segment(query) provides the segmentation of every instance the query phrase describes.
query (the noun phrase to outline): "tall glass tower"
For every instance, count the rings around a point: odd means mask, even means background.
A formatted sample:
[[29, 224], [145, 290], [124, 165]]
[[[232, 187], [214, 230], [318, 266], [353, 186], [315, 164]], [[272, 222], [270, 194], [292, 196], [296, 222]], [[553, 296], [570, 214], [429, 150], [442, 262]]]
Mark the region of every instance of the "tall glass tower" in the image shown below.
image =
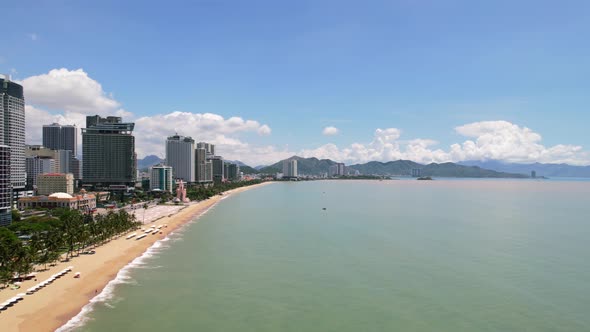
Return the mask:
[[83, 183], [93, 185], [98, 187], [121, 186], [133, 186], [136, 180], [135, 140], [132, 132], [134, 128], [134, 123], [123, 123], [121, 117], [109, 116], [105, 118], [97, 116], [87, 116], [86, 127], [82, 129], [83, 171]]

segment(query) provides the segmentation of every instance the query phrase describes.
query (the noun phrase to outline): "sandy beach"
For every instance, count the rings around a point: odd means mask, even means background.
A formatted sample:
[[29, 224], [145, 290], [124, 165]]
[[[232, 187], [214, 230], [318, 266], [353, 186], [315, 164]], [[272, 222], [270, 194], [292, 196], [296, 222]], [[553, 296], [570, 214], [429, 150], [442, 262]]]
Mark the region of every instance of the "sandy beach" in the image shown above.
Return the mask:
[[[108, 283], [117, 276], [118, 271], [141, 255], [158, 240], [164, 239], [167, 235], [188, 222], [198, 217], [218, 202], [224, 197], [267, 184], [269, 182], [240, 188], [226, 192], [223, 196], [216, 196], [204, 201], [191, 204], [170, 217], [167, 216], [145, 226], [168, 224], [166, 228], [161, 228], [161, 232], [155, 235], [151, 234], [141, 240], [129, 239], [123, 236], [96, 248], [95, 255], [81, 255], [67, 262], [61, 262], [47, 271], [41, 272], [36, 276], [37, 281], [31, 280], [23, 282], [20, 289], [16, 290], [3, 289], [0, 293], [0, 303], [20, 293], [25, 293], [27, 289], [46, 279], [69, 266], [74, 266], [73, 271], [44, 288], [31, 295], [26, 295], [23, 300], [7, 310], [0, 313], [0, 328], [1, 332], [22, 331], [54, 331], [80, 312], [83, 307], [94, 297], [99, 294]], [[81, 278], [73, 278], [74, 272], [81, 272]]]

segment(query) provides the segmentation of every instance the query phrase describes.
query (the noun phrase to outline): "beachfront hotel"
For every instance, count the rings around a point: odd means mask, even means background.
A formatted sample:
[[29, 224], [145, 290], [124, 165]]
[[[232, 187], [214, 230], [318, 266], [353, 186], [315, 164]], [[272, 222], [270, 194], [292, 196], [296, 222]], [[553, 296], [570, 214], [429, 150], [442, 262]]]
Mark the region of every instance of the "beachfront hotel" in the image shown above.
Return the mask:
[[172, 193], [173, 189], [173, 174], [172, 176], [173, 171], [171, 166], [163, 165], [155, 165], [150, 168], [150, 190], [152, 191], [156, 190], [161, 191], [166, 191]]
[[195, 142], [192, 138], [178, 135], [167, 137], [166, 144], [166, 165], [172, 167], [173, 177], [175, 179], [181, 179], [186, 182], [195, 182]]
[[207, 148], [202, 145], [208, 143], [199, 143], [200, 147], [195, 148], [195, 161], [196, 173], [195, 171], [196, 182], [203, 184], [205, 184], [213, 182], [213, 167], [211, 159], [210, 161], [211, 155], [206, 151], [212, 151], [211, 148]]
[[6, 145], [0, 145], [0, 226], [8, 226], [11, 222], [11, 197], [10, 174], [10, 147]]
[[107, 187], [118, 188], [121, 186], [134, 186], [136, 177], [135, 138], [133, 135], [134, 123], [123, 123], [121, 117], [109, 116], [104, 118], [97, 115], [86, 117], [86, 128], [82, 129], [83, 170], [84, 184], [99, 187]]
[[283, 161], [283, 177], [286, 178], [294, 178], [298, 177], [297, 164], [297, 160], [295, 159], [290, 159], [292, 160], [287, 160]]
[[57, 208], [76, 209], [85, 212], [93, 211], [96, 207], [96, 196], [93, 194], [88, 194], [83, 190], [80, 194], [74, 196], [67, 193], [60, 192], [45, 196], [45, 195], [29, 197], [25, 197], [18, 200], [18, 209], [20, 210], [42, 208], [52, 209]]
[[25, 158], [24, 154], [25, 146], [25, 107], [23, 87], [15, 82], [11, 81], [10, 77], [0, 78], [0, 145], [6, 145], [10, 147], [10, 172], [12, 191], [20, 191], [25, 189], [26, 181]]
[[211, 158], [213, 173], [213, 179], [215, 183], [224, 182], [226, 179], [224, 169], [224, 161], [223, 157], [219, 156], [214, 156]]

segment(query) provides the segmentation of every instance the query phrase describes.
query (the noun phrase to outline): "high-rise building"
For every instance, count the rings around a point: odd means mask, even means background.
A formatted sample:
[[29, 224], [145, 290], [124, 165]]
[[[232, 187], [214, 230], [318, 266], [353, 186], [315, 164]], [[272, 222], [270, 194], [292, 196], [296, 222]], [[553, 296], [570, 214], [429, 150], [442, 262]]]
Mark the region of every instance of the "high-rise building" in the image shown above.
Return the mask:
[[173, 170], [171, 166], [161, 165], [155, 165], [150, 168], [150, 190], [157, 190], [166, 191], [172, 193], [173, 187], [173, 175], [172, 177]]
[[329, 175], [332, 176], [342, 176], [346, 175], [346, 168], [344, 164], [345, 163], [337, 163], [335, 164], [330, 166], [329, 171]]
[[39, 174], [37, 177], [37, 195], [50, 195], [54, 193], [66, 193], [73, 196], [74, 182], [74, 176], [70, 173], [47, 173], [45, 174]]
[[0, 78], [0, 145], [5, 145], [10, 147], [10, 175], [12, 190], [15, 191], [24, 190], [26, 183], [25, 154], [24, 155], [25, 145], [25, 107], [23, 88], [22, 86], [11, 81], [9, 77], [4, 78]]
[[207, 157], [208, 156], [214, 156], [215, 154], [215, 145], [210, 143], [202, 142], [198, 142], [196, 148], [201, 148], [205, 149]]
[[196, 172], [195, 167], [195, 142], [191, 137], [187, 137], [176, 135], [167, 138], [166, 143], [166, 165], [171, 166], [174, 179], [181, 179], [185, 182], [195, 182], [196, 180], [195, 176]]
[[67, 150], [71, 151], [74, 157], [76, 157], [77, 149], [77, 127], [72, 125], [61, 125], [57, 123], [52, 124], [43, 126], [42, 138], [43, 140], [43, 146], [55, 150]]
[[55, 159], [46, 157], [32, 156], [26, 156], [26, 164], [27, 182], [26, 189], [32, 190], [36, 188], [37, 184], [37, 175], [45, 173], [53, 173], [57, 172], [55, 164]]
[[225, 162], [223, 164], [223, 171], [224, 177], [225, 179], [229, 179], [229, 163]]
[[213, 171], [213, 178], [214, 182], [221, 182], [225, 181], [226, 178], [224, 172], [224, 161], [223, 157], [219, 156], [213, 156], [211, 159]]
[[292, 160], [287, 160], [283, 161], [283, 177], [286, 178], [294, 178], [298, 177], [297, 164], [297, 160], [295, 159], [290, 159]]
[[412, 168], [411, 173], [412, 177], [421, 177], [421, 169], [417, 168]]
[[239, 165], [231, 163], [229, 164], [228, 165], [228, 179], [231, 181], [239, 181], [240, 179], [240, 169]]
[[195, 151], [195, 170], [196, 170], [195, 174], [196, 182], [203, 184], [213, 182], [213, 172], [212, 161], [207, 158], [207, 153], [205, 148], [196, 148]]
[[97, 116], [87, 116], [86, 123], [86, 128], [82, 129], [83, 170], [84, 184], [92, 185], [102, 187], [114, 186], [117, 187], [123, 185], [130, 186], [134, 186], [136, 174], [135, 167], [135, 139], [133, 135], [134, 123], [123, 123], [121, 117], [109, 116], [105, 118]]
[[43, 125], [42, 130], [42, 145], [50, 149], [56, 150], [60, 149], [61, 143], [61, 127], [58, 123], [54, 123], [49, 125]]
[[11, 222], [11, 200], [12, 192], [11, 194], [10, 171], [10, 147], [6, 145], [0, 145], [0, 226], [8, 226]]

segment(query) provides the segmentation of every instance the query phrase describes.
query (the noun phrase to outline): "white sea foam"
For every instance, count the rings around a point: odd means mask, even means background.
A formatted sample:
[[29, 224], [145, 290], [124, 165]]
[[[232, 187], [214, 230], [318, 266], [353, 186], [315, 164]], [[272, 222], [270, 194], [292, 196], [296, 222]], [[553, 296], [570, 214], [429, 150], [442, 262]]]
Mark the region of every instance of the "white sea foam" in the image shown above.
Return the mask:
[[[163, 239], [157, 241], [140, 256], [135, 259], [124, 267], [118, 272], [116, 277], [107, 284], [100, 294], [91, 299], [82, 309], [77, 315], [72, 318], [65, 324], [54, 332], [66, 332], [73, 331], [85, 325], [90, 319], [89, 314], [93, 311], [96, 304], [100, 303], [114, 309], [113, 302], [115, 298], [115, 289], [118, 284], [126, 284], [137, 285], [137, 283], [131, 276], [131, 269], [150, 269], [159, 268], [162, 266], [148, 266], [148, 259], [153, 257], [162, 251], [170, 247], [168, 242], [173, 243], [179, 241], [183, 241], [183, 234], [186, 230], [188, 225], [192, 224], [218, 204], [214, 204], [208, 208], [175, 231], [170, 233]], [[225, 199], [227, 196], [221, 198]]]

